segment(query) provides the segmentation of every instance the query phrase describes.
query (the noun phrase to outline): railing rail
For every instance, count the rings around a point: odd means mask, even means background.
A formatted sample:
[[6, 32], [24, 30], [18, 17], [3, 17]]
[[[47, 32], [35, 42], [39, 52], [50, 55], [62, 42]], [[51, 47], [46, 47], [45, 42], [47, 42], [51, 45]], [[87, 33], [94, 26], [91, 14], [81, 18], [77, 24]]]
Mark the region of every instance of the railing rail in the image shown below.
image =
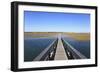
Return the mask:
[[[39, 60], [47, 60], [48, 58], [51, 59], [49, 58], [50, 57], [50, 53], [53, 51], [54, 54], [55, 54], [56, 48], [57, 46], [58, 39], [54, 40], [47, 48], [44, 49], [35, 59], [33, 59], [34, 61], [39, 61]], [[54, 56], [54, 55], [53, 56]]]
[[67, 55], [71, 55], [72, 57], [69, 59], [74, 59], [72, 58], [77, 59], [86, 59], [86, 56], [85, 56], [73, 47], [66, 41], [62, 38], [62, 41], [65, 49], [67, 53]]

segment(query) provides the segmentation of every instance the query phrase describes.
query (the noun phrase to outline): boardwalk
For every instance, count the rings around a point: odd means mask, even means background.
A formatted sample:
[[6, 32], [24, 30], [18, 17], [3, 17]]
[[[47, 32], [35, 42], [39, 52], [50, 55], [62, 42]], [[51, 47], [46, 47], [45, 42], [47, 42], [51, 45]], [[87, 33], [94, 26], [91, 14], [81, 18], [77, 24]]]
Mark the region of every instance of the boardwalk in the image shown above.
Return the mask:
[[61, 34], [59, 34], [58, 39], [57, 49], [56, 52], [55, 56], [55, 60], [67, 60], [68, 59], [64, 48], [61, 40]]

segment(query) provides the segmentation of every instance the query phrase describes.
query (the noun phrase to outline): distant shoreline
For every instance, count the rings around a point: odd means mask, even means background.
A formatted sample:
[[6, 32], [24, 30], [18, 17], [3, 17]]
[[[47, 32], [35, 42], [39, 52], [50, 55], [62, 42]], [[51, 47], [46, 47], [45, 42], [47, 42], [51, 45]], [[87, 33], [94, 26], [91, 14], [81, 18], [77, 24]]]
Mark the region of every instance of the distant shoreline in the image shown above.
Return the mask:
[[69, 37], [75, 39], [75, 40], [79, 40], [83, 41], [86, 40], [90, 40], [90, 33], [83, 33], [69, 32], [24, 32], [24, 37], [27, 38], [40, 38], [53, 37], [57, 37], [58, 35], [59, 34], [60, 34], [65, 37]]

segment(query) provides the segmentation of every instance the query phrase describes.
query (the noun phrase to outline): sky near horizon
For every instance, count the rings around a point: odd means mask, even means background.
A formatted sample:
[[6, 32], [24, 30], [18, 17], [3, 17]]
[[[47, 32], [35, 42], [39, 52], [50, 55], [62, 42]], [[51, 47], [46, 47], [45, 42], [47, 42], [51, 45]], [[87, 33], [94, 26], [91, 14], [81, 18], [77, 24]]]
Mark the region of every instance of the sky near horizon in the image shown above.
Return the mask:
[[27, 32], [82, 32], [80, 33], [84, 32], [82, 33], [90, 32], [90, 14], [76, 13], [68, 13], [52, 12], [38, 12], [28, 11], [24, 11], [24, 31]]

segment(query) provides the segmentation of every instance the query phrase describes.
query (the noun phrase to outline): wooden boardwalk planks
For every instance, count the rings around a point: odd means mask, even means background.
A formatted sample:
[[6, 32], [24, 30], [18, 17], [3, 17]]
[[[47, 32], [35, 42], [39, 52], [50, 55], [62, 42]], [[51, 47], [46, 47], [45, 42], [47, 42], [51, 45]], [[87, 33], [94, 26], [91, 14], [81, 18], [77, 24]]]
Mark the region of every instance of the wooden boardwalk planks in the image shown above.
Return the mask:
[[58, 40], [57, 48], [55, 56], [55, 60], [67, 60], [68, 59], [64, 48], [61, 40], [61, 35], [59, 33]]

